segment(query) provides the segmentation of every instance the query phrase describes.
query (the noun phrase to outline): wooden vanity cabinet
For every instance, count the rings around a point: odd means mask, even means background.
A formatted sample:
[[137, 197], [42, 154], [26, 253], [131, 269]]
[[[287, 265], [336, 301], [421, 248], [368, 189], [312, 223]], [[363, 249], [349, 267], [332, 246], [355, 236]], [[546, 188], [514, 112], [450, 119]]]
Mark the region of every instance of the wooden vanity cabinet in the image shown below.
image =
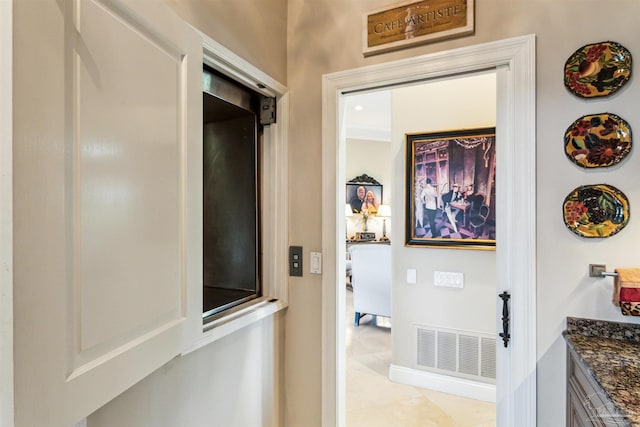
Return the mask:
[[567, 419], [566, 423], [567, 427], [590, 427], [594, 426], [601, 427], [630, 426], [623, 416], [619, 414], [614, 405], [597, 384], [593, 378], [583, 366], [578, 362], [577, 355], [569, 348], [567, 351]]

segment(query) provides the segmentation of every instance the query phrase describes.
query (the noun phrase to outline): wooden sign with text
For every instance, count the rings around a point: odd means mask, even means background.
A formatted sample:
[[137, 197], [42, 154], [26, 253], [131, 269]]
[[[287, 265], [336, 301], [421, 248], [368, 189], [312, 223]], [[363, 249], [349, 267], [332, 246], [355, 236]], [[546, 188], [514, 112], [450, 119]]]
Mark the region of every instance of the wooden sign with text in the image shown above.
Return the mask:
[[368, 55], [448, 38], [472, 34], [474, 30], [474, 0], [423, 0], [379, 9], [365, 14], [364, 21], [363, 54]]

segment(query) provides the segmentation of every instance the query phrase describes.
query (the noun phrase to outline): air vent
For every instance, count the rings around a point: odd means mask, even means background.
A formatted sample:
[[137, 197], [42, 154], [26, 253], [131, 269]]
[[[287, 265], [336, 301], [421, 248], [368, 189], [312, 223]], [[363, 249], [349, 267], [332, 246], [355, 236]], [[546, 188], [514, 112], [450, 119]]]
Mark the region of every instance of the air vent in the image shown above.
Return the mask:
[[457, 338], [456, 334], [439, 331], [437, 333], [437, 367], [440, 369], [450, 371], [456, 371], [457, 362], [456, 358]]
[[459, 350], [458, 355], [458, 368], [459, 372], [470, 375], [477, 376], [479, 375], [480, 369], [478, 362], [480, 354], [480, 349], [478, 345], [479, 338], [475, 336], [464, 335], [460, 334], [458, 337]]
[[435, 368], [435, 363], [436, 359], [435, 355], [436, 345], [436, 332], [432, 330], [422, 329], [419, 328], [417, 337], [418, 355], [418, 365], [426, 367]]
[[456, 376], [484, 382], [495, 383], [496, 373], [496, 338], [490, 335], [468, 331], [447, 329], [425, 326], [418, 326], [416, 330], [417, 347], [417, 366], [422, 369], [448, 375]]
[[494, 379], [496, 378], [496, 340], [487, 338], [481, 338], [481, 351], [484, 356], [481, 360], [481, 376]]

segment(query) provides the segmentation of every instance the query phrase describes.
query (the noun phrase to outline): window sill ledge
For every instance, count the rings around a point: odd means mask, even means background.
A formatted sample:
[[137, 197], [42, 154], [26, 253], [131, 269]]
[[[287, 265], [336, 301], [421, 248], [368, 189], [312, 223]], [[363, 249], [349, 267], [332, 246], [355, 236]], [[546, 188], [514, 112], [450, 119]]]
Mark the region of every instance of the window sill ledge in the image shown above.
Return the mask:
[[257, 322], [263, 319], [287, 308], [287, 303], [279, 299], [267, 297], [262, 297], [237, 307], [226, 312], [220, 317], [203, 324], [202, 336], [192, 345], [185, 349], [181, 355], [185, 355], [235, 332], [249, 325]]

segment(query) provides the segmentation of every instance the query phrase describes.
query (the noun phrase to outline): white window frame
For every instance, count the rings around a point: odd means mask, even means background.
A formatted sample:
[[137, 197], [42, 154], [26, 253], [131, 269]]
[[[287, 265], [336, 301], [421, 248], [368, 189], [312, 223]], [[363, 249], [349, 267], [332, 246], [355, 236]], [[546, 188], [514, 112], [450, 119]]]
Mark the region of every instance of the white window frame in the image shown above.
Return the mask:
[[[285, 309], [288, 305], [287, 267], [288, 227], [288, 156], [287, 145], [289, 106], [287, 88], [283, 85], [206, 35], [198, 31], [203, 41], [203, 63], [242, 84], [263, 95], [276, 98], [277, 119], [275, 123], [264, 127], [261, 170], [261, 217], [262, 297], [229, 310], [214, 320], [206, 323], [196, 334], [188, 339], [183, 354], [187, 354], [236, 331]], [[198, 301], [197, 307], [191, 307], [201, 311], [202, 301], [202, 286], [197, 289], [190, 290], [192, 300]]]

